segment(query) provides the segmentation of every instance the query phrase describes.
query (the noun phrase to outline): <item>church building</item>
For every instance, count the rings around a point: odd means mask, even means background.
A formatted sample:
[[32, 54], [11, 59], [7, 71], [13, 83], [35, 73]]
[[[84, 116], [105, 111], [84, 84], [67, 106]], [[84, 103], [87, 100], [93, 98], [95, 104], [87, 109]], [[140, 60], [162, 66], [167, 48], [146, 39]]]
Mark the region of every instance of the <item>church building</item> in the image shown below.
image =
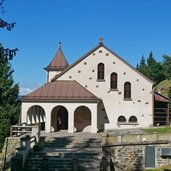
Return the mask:
[[[154, 126], [155, 120], [154, 113], [154, 104], [159, 103], [168, 103], [169, 99], [153, 91], [153, 82], [138, 71], [126, 61], [110, 49], [103, 44], [102, 39], [100, 39], [99, 44], [76, 61], [73, 64], [69, 65], [62, 51], [61, 44], [59, 43], [58, 51], [48, 66], [44, 68], [47, 74], [47, 82], [41, 87], [29, 94], [23, 97], [22, 100], [21, 119], [22, 123], [33, 124], [39, 123], [46, 132], [52, 132], [62, 130], [66, 130], [70, 133], [81, 131], [95, 133], [99, 131], [111, 129], [137, 128], [141, 128]], [[169, 116], [165, 116], [165, 122], [168, 121]]]

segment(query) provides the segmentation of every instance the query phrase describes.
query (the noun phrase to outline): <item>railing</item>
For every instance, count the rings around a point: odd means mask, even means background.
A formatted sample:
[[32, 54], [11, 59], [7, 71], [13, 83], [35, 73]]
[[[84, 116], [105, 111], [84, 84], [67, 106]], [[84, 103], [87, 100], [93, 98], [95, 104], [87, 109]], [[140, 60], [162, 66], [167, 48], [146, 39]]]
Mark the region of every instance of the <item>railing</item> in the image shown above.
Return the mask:
[[33, 141], [34, 142], [34, 144], [38, 143], [40, 138], [40, 130], [39, 126], [33, 126], [35, 125], [31, 126], [27, 125], [24, 123], [23, 123], [19, 125], [12, 125], [10, 129], [11, 129], [10, 132], [10, 136], [13, 137], [20, 137], [24, 135], [30, 135], [31, 143], [31, 145]]
[[31, 134], [32, 130], [32, 126], [26, 126], [12, 125], [11, 127], [10, 134], [11, 138], [13, 136], [20, 136], [24, 134]]

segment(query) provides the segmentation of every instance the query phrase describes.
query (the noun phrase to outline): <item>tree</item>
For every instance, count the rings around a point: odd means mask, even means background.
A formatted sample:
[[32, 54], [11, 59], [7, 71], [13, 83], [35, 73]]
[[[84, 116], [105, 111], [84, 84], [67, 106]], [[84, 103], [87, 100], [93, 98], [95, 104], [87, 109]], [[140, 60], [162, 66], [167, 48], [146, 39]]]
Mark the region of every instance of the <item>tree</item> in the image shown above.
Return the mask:
[[163, 64], [164, 74], [166, 78], [166, 79], [171, 80], [171, 56], [165, 55], [163, 57]]
[[[10, 125], [15, 124], [18, 122], [20, 107], [19, 101], [18, 100], [19, 88], [18, 84], [15, 84], [12, 76], [13, 70], [10, 62], [16, 54], [17, 49], [13, 49], [11, 50], [7, 48], [5, 49], [0, 43], [0, 148], [1, 150], [6, 136], [9, 136], [10, 129]], [[13, 24], [11, 25], [4, 21], [5, 20], [0, 19], [0, 28], [7, 28], [7, 30], [11, 30], [14, 25]], [[3, 9], [2, 5], [4, 1], [5, 0], [1, 0], [0, 2], [0, 6], [2, 10]]]
[[144, 74], [146, 76], [148, 76], [147, 69], [146, 59], [145, 59], [143, 55], [142, 57], [139, 65], [137, 65], [137, 70]]
[[158, 84], [160, 82], [165, 79], [165, 77], [163, 71], [163, 65], [159, 62], [157, 62], [153, 56], [153, 54], [154, 53], [150, 52], [148, 57], [147, 60], [147, 64], [145, 59], [143, 56], [140, 62], [140, 64], [138, 68], [137, 69], [146, 76], [153, 81]]

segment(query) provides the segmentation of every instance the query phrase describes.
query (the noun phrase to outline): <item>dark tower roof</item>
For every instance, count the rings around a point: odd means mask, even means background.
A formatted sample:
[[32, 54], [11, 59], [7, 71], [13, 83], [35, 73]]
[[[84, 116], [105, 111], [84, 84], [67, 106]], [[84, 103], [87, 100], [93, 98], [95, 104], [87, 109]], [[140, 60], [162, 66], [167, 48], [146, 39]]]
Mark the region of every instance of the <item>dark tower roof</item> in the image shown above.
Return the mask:
[[58, 50], [56, 54], [48, 66], [44, 68], [45, 70], [50, 71], [61, 71], [65, 69], [65, 68], [69, 66], [69, 65], [61, 49], [61, 42], [59, 42], [59, 45]]

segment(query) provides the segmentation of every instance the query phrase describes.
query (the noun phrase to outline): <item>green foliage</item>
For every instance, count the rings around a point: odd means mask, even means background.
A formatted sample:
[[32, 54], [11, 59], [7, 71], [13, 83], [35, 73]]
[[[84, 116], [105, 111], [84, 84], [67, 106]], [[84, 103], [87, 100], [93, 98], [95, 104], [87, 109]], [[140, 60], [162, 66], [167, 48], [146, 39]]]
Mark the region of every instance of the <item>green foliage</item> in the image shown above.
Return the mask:
[[168, 96], [171, 100], [171, 86], [169, 89]]
[[145, 132], [153, 134], [154, 133], [171, 133], [171, 127], [163, 127], [159, 128], [153, 128], [143, 129]]
[[12, 70], [9, 57], [4, 52], [2, 45], [0, 45], [0, 148], [1, 150], [6, 136], [9, 136], [10, 126], [10, 125], [15, 124], [18, 122], [19, 115], [20, 105], [18, 100], [19, 88], [18, 84], [15, 84], [13, 79], [12, 76], [13, 70]]
[[154, 57], [153, 58], [153, 54], [154, 53], [150, 52], [148, 57], [147, 59], [147, 63], [146, 61], [144, 57], [144, 55], [142, 58], [140, 62], [140, 65], [138, 65], [137, 69], [147, 77], [153, 81], [153, 82], [158, 83], [165, 79], [165, 76], [163, 72], [163, 67], [161, 63], [156, 61]]
[[156, 90], [160, 91], [161, 94], [167, 97], [169, 97], [169, 90], [171, 86], [171, 80], [166, 80], [168, 79], [164, 80], [157, 85], [156, 86]]
[[146, 61], [143, 55], [142, 57], [139, 65], [137, 65], [137, 69], [146, 76], [149, 74], [146, 72], [148, 72], [147, 67]]
[[163, 68], [165, 76], [167, 79], [171, 80], [171, 56], [165, 55], [163, 57]]

